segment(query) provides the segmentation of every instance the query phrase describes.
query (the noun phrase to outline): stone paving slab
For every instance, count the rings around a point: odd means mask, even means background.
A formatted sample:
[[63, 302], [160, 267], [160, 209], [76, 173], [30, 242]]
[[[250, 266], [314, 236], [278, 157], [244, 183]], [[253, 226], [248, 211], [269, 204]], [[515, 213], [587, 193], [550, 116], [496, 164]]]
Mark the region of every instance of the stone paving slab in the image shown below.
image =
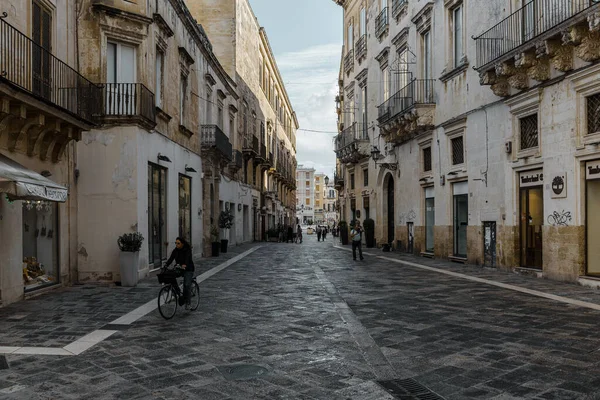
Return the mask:
[[[165, 321], [154, 311], [77, 356], [6, 355], [9, 367], [0, 371], [0, 398], [13, 399], [335, 399], [393, 399], [375, 381], [410, 378], [447, 399], [600, 399], [600, 379], [596, 373], [600, 360], [600, 311], [492, 286], [380, 259], [381, 255], [600, 304], [600, 294], [593, 289], [502, 272], [369, 249], [364, 262], [353, 262], [347, 249], [334, 248], [334, 239], [319, 243], [309, 235], [303, 244], [261, 244], [261, 248], [201, 283], [201, 305], [197, 312], [179, 311], [173, 320]], [[35, 310], [36, 302], [43, 302], [49, 311], [62, 304], [61, 324], [82, 323], [68, 312], [62, 296], [82, 292], [82, 288], [68, 288], [0, 309], [0, 317]], [[103, 293], [98, 304], [116, 314], [128, 312], [148, 300], [138, 293], [139, 303], [118, 304], [127, 288], [92, 288]], [[254, 379], [230, 380], [224, 371], [228, 366], [263, 366], [268, 372]], [[21, 332], [22, 326], [12, 325], [0, 334], [0, 346], [14, 346], [22, 337], [10, 331]], [[52, 332], [53, 318], [42, 318], [32, 323], [42, 340]], [[226, 259], [221, 257], [199, 263], [198, 274], [221, 263]], [[86, 326], [96, 329], [107, 324], [106, 317], [90, 316]], [[155, 290], [147, 295], [155, 298], [158, 284], [151, 279], [138, 286]], [[230, 249], [239, 254], [250, 247]]]

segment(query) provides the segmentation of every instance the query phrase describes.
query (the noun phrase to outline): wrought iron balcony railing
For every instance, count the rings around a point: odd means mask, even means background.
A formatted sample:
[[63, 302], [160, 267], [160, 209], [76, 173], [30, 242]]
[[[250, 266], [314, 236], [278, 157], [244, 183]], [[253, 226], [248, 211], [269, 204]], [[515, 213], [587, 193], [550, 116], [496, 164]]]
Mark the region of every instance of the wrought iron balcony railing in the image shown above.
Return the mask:
[[217, 125], [201, 125], [201, 143], [202, 147], [207, 148], [215, 148], [223, 157], [229, 161], [231, 161], [232, 157], [232, 146], [228, 138]]
[[378, 107], [378, 121], [381, 125], [400, 114], [402, 114], [417, 104], [435, 104], [434, 93], [433, 89], [435, 81], [434, 79], [414, 79], [406, 86], [398, 91]]
[[275, 166], [274, 161], [273, 153], [271, 152], [269, 152], [268, 156], [268, 160], [269, 164], [274, 167]]
[[335, 150], [336, 152], [353, 143], [357, 141], [367, 141], [369, 140], [367, 128], [367, 125], [362, 123], [357, 123], [355, 122], [347, 128], [335, 138]]
[[388, 27], [388, 8], [386, 7], [381, 10], [380, 14], [376, 17], [375, 24], [375, 33], [378, 38], [385, 32]]
[[353, 70], [354, 66], [354, 50], [350, 49], [344, 58], [344, 71], [347, 73]]
[[18, 88], [89, 123], [93, 123], [93, 117], [102, 113], [102, 91], [101, 87], [93, 83], [14, 27], [0, 16], [0, 81], [5, 81]]
[[103, 117], [141, 117], [152, 123], [155, 123], [156, 117], [156, 111], [153, 93], [141, 83], [105, 83], [103, 86], [103, 102], [104, 108]]
[[366, 57], [367, 51], [367, 37], [366, 35], [362, 35], [359, 39], [356, 44], [356, 59], [359, 60], [363, 57]]
[[241, 152], [238, 150], [233, 150], [232, 155], [232, 163], [234, 167], [239, 169], [242, 168], [243, 164], [243, 157], [242, 152]]
[[392, 16], [393, 18], [397, 18], [401, 11], [403, 7], [407, 4], [408, 0], [392, 0]]
[[259, 156], [266, 161], [267, 160], [267, 156], [266, 147], [264, 144], [260, 146], [260, 151]]
[[534, 0], [527, 3], [522, 7], [482, 34], [474, 38], [476, 45], [476, 69], [480, 70], [502, 57], [537, 38], [547, 32], [561, 29], [568, 25], [572, 19], [595, 8], [600, 8], [600, 1], [596, 0]]

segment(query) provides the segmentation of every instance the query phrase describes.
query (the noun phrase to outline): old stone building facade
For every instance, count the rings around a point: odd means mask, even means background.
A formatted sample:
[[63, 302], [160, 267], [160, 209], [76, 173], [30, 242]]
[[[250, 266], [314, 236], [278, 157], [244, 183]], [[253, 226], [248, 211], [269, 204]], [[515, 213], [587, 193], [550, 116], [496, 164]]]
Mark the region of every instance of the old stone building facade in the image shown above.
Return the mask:
[[527, 1], [496, 0], [485, 2], [464, 0], [426, 1], [404, 0], [335, 0], [344, 10], [344, 43], [339, 81], [338, 112], [339, 131], [335, 147], [338, 163], [334, 182], [339, 190], [342, 220], [371, 216], [376, 222], [376, 242], [390, 243], [400, 251], [522, 271], [559, 280], [590, 283], [599, 270], [596, 259], [596, 176], [600, 154], [597, 141], [600, 87], [598, 83], [598, 5], [593, 2]]
[[314, 222], [315, 218], [315, 169], [311, 167], [305, 167], [301, 164], [297, 166], [296, 173], [296, 211], [299, 223], [306, 224], [310, 221]]
[[266, 230], [279, 224], [295, 223], [295, 207], [296, 133], [298, 122], [285, 88], [265, 31], [260, 25], [247, 0], [234, 0], [226, 2], [215, 2], [211, 0], [187, 0], [187, 4], [195, 18], [204, 28], [214, 48], [214, 52], [228, 74], [234, 79], [239, 97], [239, 110], [238, 127], [243, 155], [242, 181], [251, 188], [244, 195], [253, 200], [254, 230], [255, 239], [264, 238]]

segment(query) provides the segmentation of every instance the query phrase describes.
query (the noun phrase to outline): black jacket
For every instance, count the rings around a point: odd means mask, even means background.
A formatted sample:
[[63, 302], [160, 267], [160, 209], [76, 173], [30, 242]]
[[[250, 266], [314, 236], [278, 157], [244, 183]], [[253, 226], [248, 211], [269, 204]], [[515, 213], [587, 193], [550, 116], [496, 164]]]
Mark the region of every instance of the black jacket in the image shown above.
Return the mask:
[[170, 265], [175, 259], [176, 264], [181, 266], [186, 264], [186, 271], [194, 271], [195, 269], [193, 261], [192, 252], [190, 246], [185, 246], [180, 249], [176, 248], [172, 251], [171, 255], [165, 264]]

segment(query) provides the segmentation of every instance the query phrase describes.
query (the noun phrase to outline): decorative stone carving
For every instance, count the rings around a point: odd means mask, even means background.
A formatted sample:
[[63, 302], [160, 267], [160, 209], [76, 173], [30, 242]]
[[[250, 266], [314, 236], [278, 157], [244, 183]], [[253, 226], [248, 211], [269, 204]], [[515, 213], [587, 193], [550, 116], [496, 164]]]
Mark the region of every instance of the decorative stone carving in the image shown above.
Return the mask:
[[491, 88], [494, 94], [500, 97], [507, 97], [510, 93], [510, 86], [507, 80], [503, 79], [492, 85]]
[[570, 45], [563, 45], [560, 41], [554, 40], [546, 40], [546, 50], [551, 59], [552, 66], [558, 70], [564, 72], [571, 70], [573, 67], [573, 47]]
[[518, 72], [517, 71], [515, 67], [513, 62], [502, 62], [504, 63], [496, 64], [495, 67], [495, 71], [496, 75], [500, 77], [505, 76], [509, 76], [514, 74]]
[[527, 74], [531, 79], [542, 82], [548, 80], [550, 77], [550, 63], [548, 57], [545, 57], [537, 59], [535, 64], [527, 70]]
[[514, 88], [520, 90], [527, 89], [529, 86], [529, 81], [527, 73], [523, 71], [520, 71], [515, 74], [510, 76], [507, 80], [509, 85]]
[[534, 52], [533, 51], [529, 51], [527, 52], [519, 53], [514, 57], [515, 59], [515, 64], [514, 62], [515, 67], [520, 68], [528, 68], [532, 66], [536, 63], [536, 56]]
[[575, 48], [575, 55], [579, 58], [587, 62], [591, 62], [600, 59], [600, 31], [591, 32], [583, 39], [581, 44]]
[[588, 15], [587, 20], [588, 18], [588, 26], [589, 30], [593, 32], [598, 31], [600, 30], [600, 11], [596, 11]]
[[497, 82], [497, 76], [494, 70], [487, 70], [489, 71], [484, 71], [479, 74], [480, 80], [480, 85], [491, 85]]
[[579, 45], [588, 32], [587, 26], [583, 25], [576, 25], [569, 27], [566, 31], [561, 32], [562, 38], [562, 44], [565, 45], [575, 45], [573, 46]]

